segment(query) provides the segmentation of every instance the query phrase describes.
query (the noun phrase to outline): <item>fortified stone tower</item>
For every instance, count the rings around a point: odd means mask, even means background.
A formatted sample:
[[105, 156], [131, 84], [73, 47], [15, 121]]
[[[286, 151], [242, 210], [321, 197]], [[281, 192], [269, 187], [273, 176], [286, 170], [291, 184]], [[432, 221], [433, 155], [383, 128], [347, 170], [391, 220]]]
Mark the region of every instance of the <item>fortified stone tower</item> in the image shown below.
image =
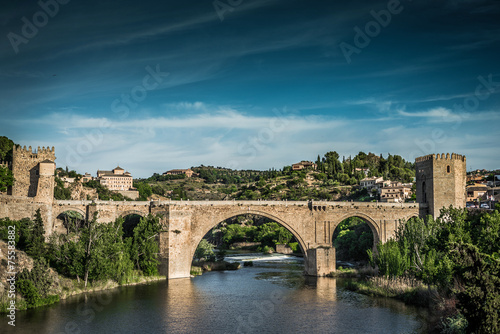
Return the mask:
[[55, 150], [53, 146], [52, 149], [43, 147], [41, 150], [39, 146], [36, 152], [33, 152], [31, 146], [27, 150], [25, 145], [23, 148], [14, 146], [13, 151], [12, 171], [14, 176], [14, 184], [12, 190], [12, 196], [30, 197], [34, 197], [37, 202], [52, 203], [53, 199], [55, 178], [54, 174], [55, 170]]
[[466, 197], [466, 157], [462, 155], [446, 153], [448, 154], [433, 154], [417, 158], [415, 162], [416, 174], [416, 196], [417, 202], [428, 204], [429, 214], [435, 218], [440, 215], [440, 208], [452, 206], [457, 208], [461, 208], [465, 207]]

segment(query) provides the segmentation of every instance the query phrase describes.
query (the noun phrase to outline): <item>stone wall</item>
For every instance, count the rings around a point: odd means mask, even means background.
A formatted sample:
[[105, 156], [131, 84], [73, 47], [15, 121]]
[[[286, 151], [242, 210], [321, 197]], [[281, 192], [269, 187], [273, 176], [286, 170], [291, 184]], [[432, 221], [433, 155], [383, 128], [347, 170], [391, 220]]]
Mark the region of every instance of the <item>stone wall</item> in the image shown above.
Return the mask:
[[135, 200], [139, 198], [139, 192], [136, 190], [117, 190], [119, 191], [115, 191], [118, 193], [133, 200]]
[[16, 197], [9, 195], [0, 195], [0, 218], [8, 217], [12, 220], [20, 220], [24, 218], [34, 219], [37, 209], [40, 209], [45, 229], [47, 235], [51, 234], [53, 230], [53, 224], [52, 205], [50, 204], [37, 202], [34, 198]]
[[277, 244], [276, 247], [276, 252], [282, 254], [292, 254], [293, 252], [291, 248], [287, 245], [281, 244]]

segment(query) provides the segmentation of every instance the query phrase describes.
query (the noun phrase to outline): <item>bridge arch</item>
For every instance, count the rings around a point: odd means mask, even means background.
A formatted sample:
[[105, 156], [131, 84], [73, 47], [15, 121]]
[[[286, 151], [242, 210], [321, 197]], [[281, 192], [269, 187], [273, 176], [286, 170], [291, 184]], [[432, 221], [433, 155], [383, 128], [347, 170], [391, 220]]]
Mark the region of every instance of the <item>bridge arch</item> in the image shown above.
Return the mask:
[[352, 213], [346, 214], [339, 219], [335, 224], [332, 229], [330, 237], [330, 240], [333, 241], [333, 236], [336, 229], [339, 224], [345, 220], [352, 217], [356, 217], [361, 219], [367, 223], [371, 230], [373, 235], [374, 240], [373, 241], [373, 247], [377, 247], [376, 246], [380, 240], [381, 242], [379, 230], [380, 228], [376, 221], [374, 219], [367, 215], [361, 212], [354, 212]]
[[133, 236], [133, 231], [135, 227], [139, 224], [141, 218], [147, 215], [143, 212], [136, 210], [127, 210], [129, 211], [122, 212], [119, 216], [119, 218], [123, 219], [123, 223], [122, 225], [124, 236], [128, 237]]
[[126, 216], [133, 215], [138, 215], [142, 217], [145, 217], [147, 214], [141, 211], [137, 210], [130, 210], [122, 212], [119, 216], [119, 218], [125, 218]]
[[56, 218], [63, 214], [64, 213], [69, 211], [73, 211], [78, 213], [81, 214], [84, 219], [86, 218], [86, 211], [85, 211], [78, 207], [69, 206], [67, 207], [62, 207], [58, 210], [56, 215], [55, 216]]
[[411, 219], [412, 218], [419, 218], [419, 215], [417, 213], [413, 213], [409, 215], [404, 218], [403, 221], [405, 223]]
[[188, 258], [192, 259], [196, 250], [196, 249], [203, 238], [210, 230], [222, 222], [226, 220], [237, 216], [244, 215], [249, 215], [247, 214], [262, 216], [270, 219], [276, 222], [288, 230], [295, 238], [299, 244], [303, 253], [305, 259], [307, 255], [307, 248], [305, 243], [303, 239], [299, 233], [289, 224], [284, 220], [276, 216], [271, 214], [264, 211], [249, 209], [239, 210], [219, 216], [215, 219], [215, 223], [205, 225], [201, 233], [201, 237], [198, 233], [194, 239], [191, 246], [190, 257]]
[[87, 216], [85, 210], [84, 212], [81, 208], [71, 207], [64, 207], [56, 213], [55, 218], [52, 223], [53, 225], [51, 229], [57, 233], [68, 233], [69, 231], [68, 222], [66, 219], [67, 216], [64, 214], [71, 212], [75, 212], [79, 215], [80, 215], [83, 222], [87, 220]]

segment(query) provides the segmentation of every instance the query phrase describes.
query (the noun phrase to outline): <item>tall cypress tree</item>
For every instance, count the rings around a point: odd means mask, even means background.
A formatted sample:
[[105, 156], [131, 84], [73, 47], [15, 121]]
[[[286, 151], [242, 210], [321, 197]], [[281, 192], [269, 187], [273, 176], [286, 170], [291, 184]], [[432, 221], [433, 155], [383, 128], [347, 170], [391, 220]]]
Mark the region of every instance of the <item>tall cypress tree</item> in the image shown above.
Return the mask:
[[40, 209], [37, 209], [33, 223], [31, 232], [28, 237], [28, 241], [27, 254], [36, 259], [45, 256], [45, 236], [44, 223], [41, 214]]

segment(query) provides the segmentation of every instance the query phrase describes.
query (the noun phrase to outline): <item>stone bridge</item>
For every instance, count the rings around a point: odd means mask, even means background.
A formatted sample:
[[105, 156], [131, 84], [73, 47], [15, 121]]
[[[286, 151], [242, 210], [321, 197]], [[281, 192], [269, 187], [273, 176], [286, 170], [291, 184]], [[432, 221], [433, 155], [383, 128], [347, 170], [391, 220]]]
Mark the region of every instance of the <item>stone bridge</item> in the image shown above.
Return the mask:
[[[392, 237], [400, 224], [415, 216], [424, 217], [427, 213], [437, 217], [440, 208], [452, 206], [459, 208], [465, 207], [466, 157], [456, 154], [433, 154], [417, 158], [415, 162], [417, 203], [339, 202], [261, 201], [160, 201], [145, 202], [81, 201], [59, 201], [53, 199], [54, 177], [54, 163], [44, 159], [55, 159], [54, 150], [42, 149], [36, 154], [29, 150], [17, 148], [13, 152], [13, 171], [16, 181], [11, 195], [0, 195], [0, 217], [8, 217], [14, 220], [34, 217], [36, 210], [40, 208], [45, 224], [46, 234], [65, 232], [60, 215], [68, 211], [77, 211], [86, 219], [91, 219], [97, 211], [99, 222], [108, 222], [132, 214], [143, 216], [150, 214], [161, 214], [163, 227], [159, 237], [161, 265], [160, 272], [170, 278], [189, 277], [191, 264], [194, 252], [203, 236], [222, 221], [238, 215], [251, 214], [267, 217], [281, 224], [295, 236], [304, 254], [306, 275], [321, 276], [335, 270], [335, 250], [332, 246], [333, 233], [338, 224], [349, 217], [358, 217], [364, 220], [371, 228], [374, 238], [374, 244], [385, 241]], [[37, 178], [26, 172], [27, 166], [36, 172]]]
[[[161, 216], [164, 228], [159, 237], [161, 256], [161, 272], [170, 278], [189, 277], [192, 258], [199, 243], [206, 233], [224, 220], [240, 215], [249, 214], [264, 216], [277, 222], [286, 228], [295, 236], [304, 254], [307, 273], [311, 275], [323, 275], [335, 270], [335, 257], [332, 241], [333, 234], [338, 224], [349, 217], [359, 217], [369, 225], [373, 233], [375, 244], [380, 241], [384, 242], [393, 236], [399, 225], [412, 217], [425, 216], [427, 204], [409, 203], [347, 202], [305, 201], [165, 201], [135, 202], [91, 201], [55, 201], [50, 205], [32, 202], [27, 203], [20, 198], [11, 207], [11, 212], [5, 212], [6, 205], [2, 205], [0, 216], [7, 216], [19, 219], [26, 217], [32, 218], [37, 207], [42, 208], [47, 233], [66, 233], [59, 216], [64, 212], [73, 211], [80, 213], [84, 219], [91, 219], [96, 211], [100, 222], [108, 222], [132, 214], [143, 216], [150, 214]], [[20, 206], [20, 201], [25, 203]]]

